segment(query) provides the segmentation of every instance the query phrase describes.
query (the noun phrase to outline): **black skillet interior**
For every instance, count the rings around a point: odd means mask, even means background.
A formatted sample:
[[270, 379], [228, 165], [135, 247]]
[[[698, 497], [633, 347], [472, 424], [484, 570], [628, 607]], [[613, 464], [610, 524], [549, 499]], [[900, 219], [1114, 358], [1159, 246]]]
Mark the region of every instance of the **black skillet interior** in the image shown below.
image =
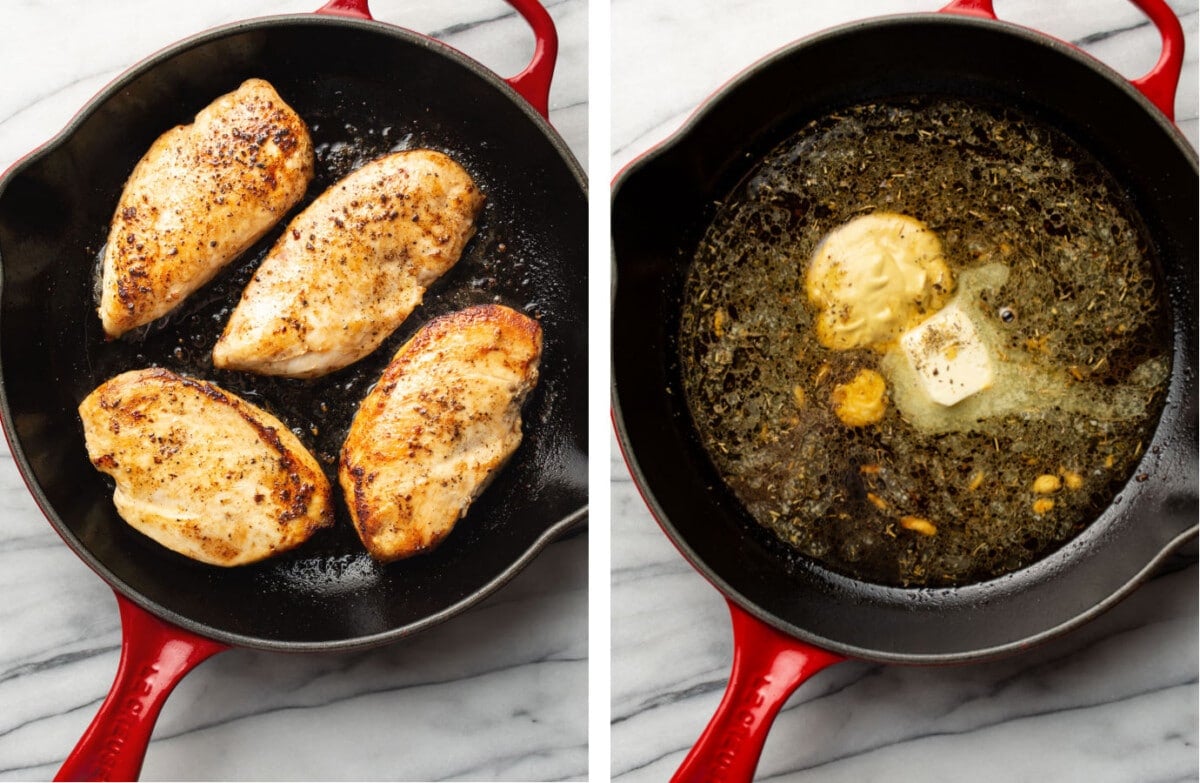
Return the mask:
[[[500, 79], [439, 44], [390, 26], [314, 16], [252, 21], [197, 37], [151, 59], [112, 85], [50, 146], [12, 173], [0, 196], [0, 261], [3, 265], [3, 297], [0, 311], [5, 427], [32, 492], [65, 540], [116, 589], [165, 618], [210, 637], [248, 646], [289, 649], [357, 646], [390, 640], [444, 618], [499, 586], [549, 540], [584, 518], [586, 505], [586, 183], [564, 143]], [[294, 552], [262, 564], [229, 570], [197, 564], [158, 546], [130, 529], [114, 512], [109, 480], [90, 467], [75, 406], [93, 387], [121, 371], [154, 364], [212, 380], [277, 414], [316, 453], [336, 485], [336, 455], [355, 408], [398, 346], [429, 318], [471, 304], [497, 300], [539, 317], [546, 343], [539, 386], [524, 408], [525, 440], [510, 462], [438, 551], [384, 567], [371, 561], [356, 538], [337, 491], [338, 523]], [[271, 379], [212, 369], [210, 350], [257, 262], [284, 228], [286, 221], [169, 317], [117, 342], [104, 341], [93, 303], [93, 273], [122, 184], [151, 141], [248, 77], [265, 77], [310, 126], [317, 149], [317, 174], [300, 209], [332, 182], [366, 160], [393, 149], [426, 146], [449, 152], [473, 174], [488, 198], [478, 229], [458, 265], [428, 291], [424, 303], [378, 351], [350, 368], [314, 381]]]
[[[613, 308], [613, 396], [618, 433], [631, 469], [660, 524], [686, 557], [725, 594], [766, 622], [804, 641], [854, 656], [894, 662], [939, 662], [980, 658], [1014, 650], [1083, 621], [1127, 592], [1167, 550], [1196, 531], [1197, 170], [1195, 153], [1166, 119], [1121, 79], [1068, 47], [1010, 25], [932, 14], [862, 22], [811, 38], [756, 65], [716, 96], [674, 139], [630, 168], [614, 186], [612, 229], [616, 284]], [[1174, 367], [1166, 410], [1138, 471], [1147, 480], [1129, 483], [1113, 506], [1068, 545], [1027, 569], [984, 583], [955, 589], [913, 590], [882, 588], [836, 575], [790, 553], [754, 523], [723, 484], [695, 436], [680, 383], [676, 344], [683, 279], [696, 245], [716, 207], [765, 153], [805, 123], [840, 107], [876, 99], [934, 94], [1014, 105], [1063, 129], [1096, 155], [1127, 188], [1153, 237], [1173, 321]]]

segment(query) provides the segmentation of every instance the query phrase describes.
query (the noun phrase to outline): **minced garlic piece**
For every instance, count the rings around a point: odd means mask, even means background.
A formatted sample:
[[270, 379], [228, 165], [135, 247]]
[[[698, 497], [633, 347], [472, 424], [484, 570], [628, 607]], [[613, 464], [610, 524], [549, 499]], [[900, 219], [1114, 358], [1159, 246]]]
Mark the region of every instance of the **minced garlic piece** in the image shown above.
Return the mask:
[[798, 409], [802, 409], [805, 407], [807, 399], [806, 394], [802, 386], [796, 385], [792, 389], [793, 395], [793, 400], [795, 405]]
[[929, 536], [936, 535], [937, 528], [931, 521], [915, 516], [905, 516], [900, 521], [901, 526], [907, 529], [923, 535]]
[[1068, 489], [1075, 491], [1083, 487], [1084, 481], [1083, 477], [1078, 473], [1068, 470], [1063, 470], [1062, 473], [1063, 480]]
[[836, 385], [831, 396], [835, 414], [846, 426], [859, 427], [874, 424], [882, 420], [887, 408], [886, 385], [884, 378], [877, 371], [869, 369], [861, 369], [849, 383]]
[[1033, 491], [1037, 494], [1053, 494], [1061, 489], [1062, 483], [1058, 476], [1051, 474], [1044, 474], [1037, 477], [1033, 483]]
[[728, 320], [728, 316], [723, 308], [719, 308], [714, 312], [713, 321], [713, 330], [716, 337], [721, 338], [725, 336], [725, 326]]

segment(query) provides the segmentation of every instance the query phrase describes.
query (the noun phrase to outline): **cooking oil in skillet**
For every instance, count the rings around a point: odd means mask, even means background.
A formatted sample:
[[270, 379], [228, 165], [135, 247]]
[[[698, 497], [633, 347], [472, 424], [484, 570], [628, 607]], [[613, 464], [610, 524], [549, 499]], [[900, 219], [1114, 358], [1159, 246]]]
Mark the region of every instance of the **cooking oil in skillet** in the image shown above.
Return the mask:
[[[939, 586], [976, 582], [1023, 567], [1064, 544], [1101, 511], [1130, 476], [1161, 408], [1169, 369], [1168, 334], [1150, 246], [1136, 212], [1111, 176], [1063, 133], [1009, 110], [951, 100], [925, 99], [850, 107], [812, 123], [768, 154], [720, 209], [701, 242], [686, 281], [679, 342], [684, 389], [698, 434], [721, 476], [754, 518], [797, 552], [853, 577], [889, 585]], [[988, 390], [948, 407], [929, 402], [900, 369], [903, 359], [893, 345], [827, 349], [814, 335], [814, 309], [805, 288], [806, 265], [824, 236], [858, 216], [896, 212], [922, 221], [938, 236], [957, 285], [955, 295], [999, 369]], [[871, 424], [839, 419], [838, 408], [855, 378], [868, 371], [886, 379], [883, 414]]]

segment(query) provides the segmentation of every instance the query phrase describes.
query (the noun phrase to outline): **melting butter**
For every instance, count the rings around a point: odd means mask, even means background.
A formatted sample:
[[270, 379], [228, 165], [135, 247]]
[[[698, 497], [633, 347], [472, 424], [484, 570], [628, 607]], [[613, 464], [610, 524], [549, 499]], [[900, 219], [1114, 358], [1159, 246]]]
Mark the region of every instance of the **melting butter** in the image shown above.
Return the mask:
[[953, 302], [900, 337], [900, 346], [928, 397], [942, 406], [951, 406], [991, 386], [994, 381], [993, 363], [990, 352], [981, 339], [971, 317]]
[[961, 271], [958, 280], [959, 291], [946, 307], [959, 309], [975, 328], [978, 341], [989, 356], [993, 376], [990, 385], [949, 406], [932, 398], [923, 379], [903, 350], [894, 346], [881, 358], [880, 369], [888, 381], [891, 400], [904, 420], [918, 430], [930, 434], [968, 431], [1001, 433], [1005, 417], [1013, 415], [1032, 417], [1079, 414], [1102, 420], [1124, 420], [1144, 417], [1150, 395], [1145, 392], [1161, 382], [1168, 371], [1164, 360], [1150, 359], [1131, 374], [1130, 383], [1112, 388], [1076, 382], [1065, 368], [1053, 365], [1041, 354], [1032, 354], [1012, 345], [1007, 333], [982, 308], [982, 290], [998, 290], [1008, 280], [1009, 268], [999, 262]]

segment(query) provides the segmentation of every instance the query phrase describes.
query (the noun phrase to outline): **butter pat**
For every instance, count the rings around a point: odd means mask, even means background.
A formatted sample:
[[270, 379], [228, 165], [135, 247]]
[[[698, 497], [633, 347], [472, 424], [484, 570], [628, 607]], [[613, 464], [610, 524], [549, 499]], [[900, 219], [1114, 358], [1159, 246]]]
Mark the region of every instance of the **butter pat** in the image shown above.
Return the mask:
[[994, 379], [993, 365], [987, 349], [971, 319], [956, 303], [952, 303], [901, 336], [900, 341], [901, 349], [915, 373], [921, 388], [930, 399], [943, 406], [950, 406], [992, 386]]

